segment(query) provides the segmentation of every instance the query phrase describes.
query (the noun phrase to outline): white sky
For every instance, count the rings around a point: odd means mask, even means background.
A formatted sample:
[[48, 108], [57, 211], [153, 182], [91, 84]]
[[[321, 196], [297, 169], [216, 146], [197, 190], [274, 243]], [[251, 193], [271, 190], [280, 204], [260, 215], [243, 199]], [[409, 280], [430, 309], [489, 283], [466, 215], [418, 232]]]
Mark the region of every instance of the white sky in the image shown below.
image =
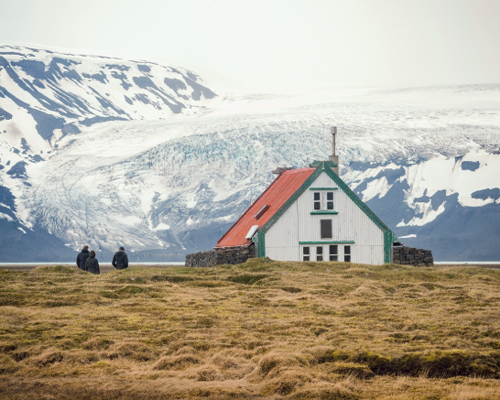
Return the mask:
[[409, 86], [500, 82], [500, 0], [176, 0], [0, 0], [0, 43], [20, 43], [63, 48], [73, 52], [83, 51], [106, 55], [163, 62], [191, 68], [202, 74], [208, 71], [226, 79], [237, 87], [259, 90], [385, 85], [405, 85]]

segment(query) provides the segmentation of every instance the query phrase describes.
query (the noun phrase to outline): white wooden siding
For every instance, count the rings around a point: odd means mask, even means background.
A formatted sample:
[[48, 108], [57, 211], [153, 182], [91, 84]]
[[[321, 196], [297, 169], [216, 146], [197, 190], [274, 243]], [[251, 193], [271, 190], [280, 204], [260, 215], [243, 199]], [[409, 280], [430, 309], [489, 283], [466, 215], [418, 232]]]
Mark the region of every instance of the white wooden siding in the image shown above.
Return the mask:
[[[382, 264], [384, 260], [384, 240], [382, 231], [340, 188], [334, 191], [334, 209], [339, 214], [310, 215], [313, 210], [313, 190], [307, 189], [267, 232], [265, 237], [266, 256], [276, 260], [291, 261], [301, 261], [302, 257], [300, 242], [337, 241], [355, 241], [351, 246], [351, 262], [371, 264]], [[333, 239], [322, 239], [320, 235], [320, 223], [322, 219], [332, 219]], [[324, 171], [309, 187], [338, 187]], [[343, 245], [339, 245], [339, 261], [343, 261]], [[328, 259], [328, 249], [325, 244], [324, 251], [324, 260]], [[317, 245], [310, 245], [312, 250]]]

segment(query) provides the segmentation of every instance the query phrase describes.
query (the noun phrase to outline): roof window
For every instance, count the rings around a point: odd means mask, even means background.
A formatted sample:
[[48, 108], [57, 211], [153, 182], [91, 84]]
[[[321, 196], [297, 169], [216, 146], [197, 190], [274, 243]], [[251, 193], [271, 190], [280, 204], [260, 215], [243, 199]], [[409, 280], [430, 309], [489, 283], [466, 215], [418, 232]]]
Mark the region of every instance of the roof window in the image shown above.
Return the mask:
[[258, 220], [258, 219], [262, 217], [262, 215], [271, 207], [268, 205], [264, 205], [259, 211], [257, 214], [255, 214], [254, 218]]

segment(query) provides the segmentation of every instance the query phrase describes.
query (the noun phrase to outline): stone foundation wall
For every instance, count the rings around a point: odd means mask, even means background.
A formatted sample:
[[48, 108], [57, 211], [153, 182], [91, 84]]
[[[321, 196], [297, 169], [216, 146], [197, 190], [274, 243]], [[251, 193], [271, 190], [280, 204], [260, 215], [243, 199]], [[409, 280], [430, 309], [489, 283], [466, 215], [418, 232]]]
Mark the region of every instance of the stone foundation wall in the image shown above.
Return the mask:
[[429, 250], [418, 249], [404, 246], [393, 247], [393, 264], [407, 265], [422, 266], [434, 266], [432, 252]]
[[227, 249], [218, 249], [204, 252], [200, 252], [186, 255], [185, 267], [211, 267], [224, 264], [237, 264], [244, 263], [247, 259], [255, 257], [255, 246], [253, 245]]

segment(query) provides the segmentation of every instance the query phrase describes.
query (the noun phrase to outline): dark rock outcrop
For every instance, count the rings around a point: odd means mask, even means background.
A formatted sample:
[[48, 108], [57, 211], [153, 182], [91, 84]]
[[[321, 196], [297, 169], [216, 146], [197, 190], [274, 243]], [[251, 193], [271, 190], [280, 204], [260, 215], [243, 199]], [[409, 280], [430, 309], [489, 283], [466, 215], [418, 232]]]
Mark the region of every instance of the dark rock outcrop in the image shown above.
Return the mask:
[[426, 250], [403, 246], [393, 247], [393, 264], [407, 265], [420, 266], [434, 266], [432, 253], [430, 250]]
[[216, 249], [209, 251], [190, 254], [186, 255], [185, 267], [211, 267], [224, 264], [237, 264], [244, 263], [247, 259], [256, 257], [254, 244], [249, 246], [245, 246], [226, 249]]

